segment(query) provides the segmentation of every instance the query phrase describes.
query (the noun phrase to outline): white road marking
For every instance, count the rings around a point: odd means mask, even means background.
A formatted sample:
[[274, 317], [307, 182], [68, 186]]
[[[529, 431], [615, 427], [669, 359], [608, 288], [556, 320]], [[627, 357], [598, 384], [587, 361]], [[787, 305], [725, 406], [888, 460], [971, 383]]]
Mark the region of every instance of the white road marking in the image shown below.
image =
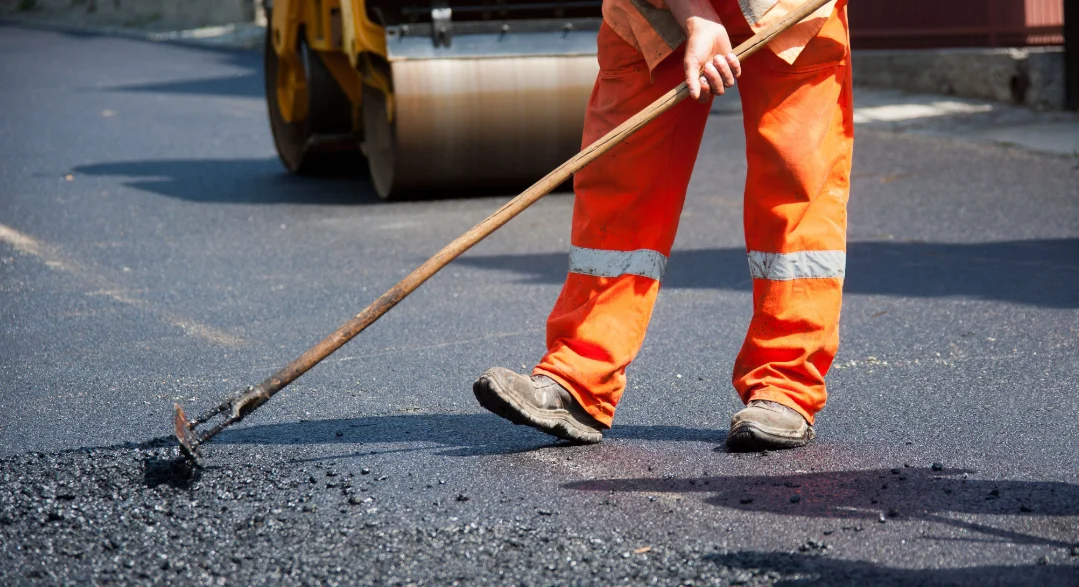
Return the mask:
[[245, 341], [239, 337], [224, 331], [197, 321], [154, 306], [147, 301], [133, 295], [130, 290], [117, 286], [114, 282], [104, 275], [105, 271], [99, 268], [83, 266], [63, 257], [57, 247], [47, 244], [5, 225], [0, 224], [0, 241], [6, 242], [22, 253], [35, 257], [49, 267], [77, 277], [91, 286], [86, 295], [101, 295], [119, 303], [140, 309], [156, 316], [165, 322], [179, 328], [189, 335], [204, 339], [219, 345], [232, 347], [242, 345]]
[[41, 256], [41, 248], [38, 242], [30, 237], [0, 223], [0, 239], [14, 246], [18, 251], [36, 256]]

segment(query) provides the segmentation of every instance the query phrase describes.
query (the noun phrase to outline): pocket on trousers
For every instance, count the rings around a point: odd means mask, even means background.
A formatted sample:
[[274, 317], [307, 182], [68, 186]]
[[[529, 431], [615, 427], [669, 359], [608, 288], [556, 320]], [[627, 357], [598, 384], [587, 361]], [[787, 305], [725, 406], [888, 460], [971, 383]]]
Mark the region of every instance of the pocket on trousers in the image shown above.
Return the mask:
[[599, 75], [603, 78], [614, 78], [648, 69], [642, 54], [618, 35], [618, 34], [605, 23], [600, 28], [598, 39], [598, 47]]
[[845, 5], [836, 10], [815, 37], [811, 38], [792, 65], [777, 57], [769, 62], [768, 68], [775, 71], [795, 73], [811, 72], [845, 65], [849, 55], [849, 38]]

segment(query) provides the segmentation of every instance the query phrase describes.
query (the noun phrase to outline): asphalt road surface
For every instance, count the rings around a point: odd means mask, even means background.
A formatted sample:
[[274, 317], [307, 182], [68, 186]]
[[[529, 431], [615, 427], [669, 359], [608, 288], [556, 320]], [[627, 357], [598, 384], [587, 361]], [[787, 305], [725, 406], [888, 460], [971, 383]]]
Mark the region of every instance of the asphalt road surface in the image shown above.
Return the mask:
[[729, 417], [740, 405], [728, 381], [752, 309], [739, 206], [744, 175], [743, 140], [737, 112], [711, 118], [656, 314], [613, 428], [600, 446], [570, 447], [485, 413], [472, 398], [471, 383], [488, 366], [528, 367], [542, 354], [544, 321], [565, 276], [571, 194], [552, 195], [453, 264], [379, 322], [206, 449], [206, 469], [192, 472], [177, 465], [168, 429], [174, 400], [200, 411], [236, 389], [259, 381], [346, 320], [432, 253], [500, 205], [509, 196], [382, 204], [362, 176], [320, 180], [289, 177], [276, 161], [266, 121], [258, 53], [204, 50], [103, 37], [1, 27], [0, 49], [0, 583], [395, 584], [850, 584], [1076, 585], [1079, 581], [1079, 175], [1076, 160], [938, 138], [859, 131], [850, 212], [849, 265], [839, 358], [829, 380], [831, 395], [811, 447], [782, 453], [728, 454], [722, 447]]

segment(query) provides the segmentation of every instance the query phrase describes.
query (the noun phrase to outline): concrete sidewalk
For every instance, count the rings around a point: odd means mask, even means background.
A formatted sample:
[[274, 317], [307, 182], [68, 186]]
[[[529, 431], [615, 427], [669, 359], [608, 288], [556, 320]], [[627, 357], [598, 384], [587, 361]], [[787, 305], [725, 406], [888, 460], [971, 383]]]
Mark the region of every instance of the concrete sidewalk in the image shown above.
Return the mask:
[[[1015, 147], [1038, 153], [1079, 158], [1079, 113], [1056, 111], [1039, 111], [1029, 108], [982, 100], [966, 99], [943, 95], [915, 93], [867, 87], [855, 86], [855, 125], [861, 129], [930, 135], [944, 138]], [[714, 101], [712, 111], [716, 115], [740, 115], [741, 108], [736, 89]]]
[[855, 93], [855, 124], [865, 128], [931, 135], [955, 139], [1017, 147], [1035, 152], [1079, 158], [1079, 113], [1056, 111], [1037, 111], [1026, 107], [1012, 106], [995, 102], [966, 99], [930, 94], [919, 94], [873, 88], [857, 87]]

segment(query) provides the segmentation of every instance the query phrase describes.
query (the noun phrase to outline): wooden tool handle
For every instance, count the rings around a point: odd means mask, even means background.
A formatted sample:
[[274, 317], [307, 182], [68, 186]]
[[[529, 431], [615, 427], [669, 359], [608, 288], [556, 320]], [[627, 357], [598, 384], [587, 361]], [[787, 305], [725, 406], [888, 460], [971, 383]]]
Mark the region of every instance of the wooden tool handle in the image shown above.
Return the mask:
[[[580, 170], [647, 124], [685, 99], [689, 94], [687, 86], [684, 82], [587, 147], [438, 252], [340, 328], [253, 389], [252, 393], [262, 400], [252, 406], [252, 410], [360, 333], [449, 263], [511, 220]], [[752, 55], [776, 37], [832, 0], [809, 0], [776, 23], [738, 46], [734, 51], [740, 60]]]

